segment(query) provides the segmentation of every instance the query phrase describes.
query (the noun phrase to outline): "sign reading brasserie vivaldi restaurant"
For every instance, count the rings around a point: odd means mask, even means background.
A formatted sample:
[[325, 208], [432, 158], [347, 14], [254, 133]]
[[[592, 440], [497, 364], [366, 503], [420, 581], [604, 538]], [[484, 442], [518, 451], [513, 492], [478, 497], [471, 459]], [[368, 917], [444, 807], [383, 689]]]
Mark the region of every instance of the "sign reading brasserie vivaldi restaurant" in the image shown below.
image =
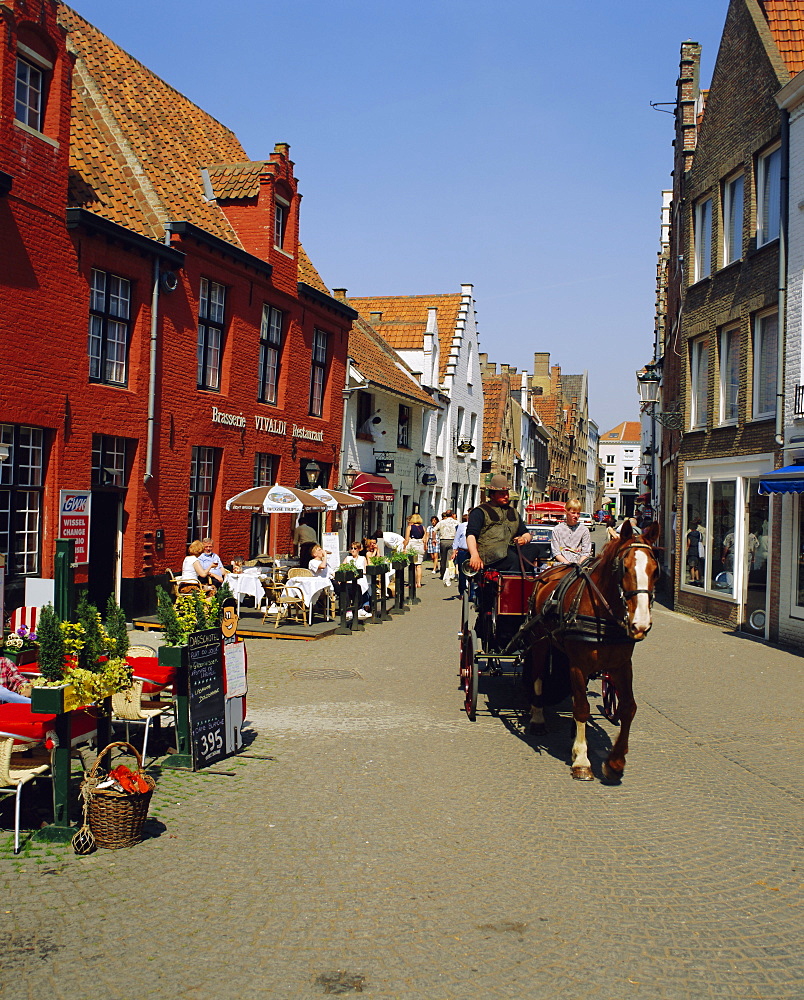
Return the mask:
[[[254, 415], [255, 429], [260, 432], [288, 437], [288, 421], [261, 415]], [[242, 414], [225, 413], [216, 407], [212, 407], [212, 422], [222, 425], [236, 427], [244, 430], [247, 424], [246, 417]], [[323, 442], [323, 430], [314, 430], [293, 423], [290, 437], [317, 442]]]
[[91, 499], [91, 491], [60, 490], [59, 517], [59, 532], [58, 537], [64, 539], [73, 539], [75, 543], [75, 561], [80, 564], [89, 563], [89, 534]]

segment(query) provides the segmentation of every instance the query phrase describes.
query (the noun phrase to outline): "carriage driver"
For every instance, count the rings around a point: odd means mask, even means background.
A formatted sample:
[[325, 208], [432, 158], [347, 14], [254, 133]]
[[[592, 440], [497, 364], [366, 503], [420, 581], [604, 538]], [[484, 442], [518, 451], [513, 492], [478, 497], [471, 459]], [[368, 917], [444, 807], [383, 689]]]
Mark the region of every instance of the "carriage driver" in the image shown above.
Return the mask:
[[[510, 484], [504, 475], [497, 474], [492, 477], [486, 490], [488, 499], [470, 512], [466, 532], [466, 542], [470, 554], [469, 563], [472, 569], [476, 571], [484, 567], [505, 571], [519, 571], [520, 565], [516, 546], [524, 546], [532, 541], [532, 537], [520, 515], [510, 504]], [[532, 562], [533, 554], [527, 553]]]

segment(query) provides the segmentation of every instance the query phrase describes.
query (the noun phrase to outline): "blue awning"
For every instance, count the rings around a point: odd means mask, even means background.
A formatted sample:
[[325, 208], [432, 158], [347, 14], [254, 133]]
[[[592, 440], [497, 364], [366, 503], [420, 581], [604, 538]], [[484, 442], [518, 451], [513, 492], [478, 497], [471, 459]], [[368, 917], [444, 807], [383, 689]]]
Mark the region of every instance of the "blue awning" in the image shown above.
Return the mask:
[[792, 465], [775, 470], [771, 473], [762, 476], [759, 483], [759, 494], [781, 494], [804, 493], [804, 466], [798, 465]]

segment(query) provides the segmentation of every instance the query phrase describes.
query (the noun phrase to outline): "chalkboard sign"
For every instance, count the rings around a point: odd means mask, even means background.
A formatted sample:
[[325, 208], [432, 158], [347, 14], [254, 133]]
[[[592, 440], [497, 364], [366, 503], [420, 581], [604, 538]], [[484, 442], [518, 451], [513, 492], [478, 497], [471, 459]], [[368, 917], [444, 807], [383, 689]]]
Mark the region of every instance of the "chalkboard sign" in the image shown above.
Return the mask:
[[225, 707], [222, 635], [220, 627], [191, 633], [188, 638], [188, 669], [190, 738], [194, 771], [226, 758], [225, 733]]

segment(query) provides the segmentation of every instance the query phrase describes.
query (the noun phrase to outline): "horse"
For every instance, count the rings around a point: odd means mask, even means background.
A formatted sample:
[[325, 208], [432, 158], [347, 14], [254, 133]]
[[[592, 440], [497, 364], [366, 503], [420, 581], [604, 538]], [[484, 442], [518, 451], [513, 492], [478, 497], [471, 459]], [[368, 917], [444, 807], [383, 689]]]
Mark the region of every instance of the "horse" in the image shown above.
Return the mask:
[[530, 719], [532, 731], [543, 727], [542, 686], [550, 652], [557, 650], [567, 658], [576, 733], [571, 752], [571, 774], [576, 780], [594, 780], [586, 743], [586, 724], [591, 713], [586, 688], [590, 677], [602, 673], [604, 682], [604, 710], [613, 684], [619, 707], [607, 715], [613, 721], [620, 721], [619, 734], [602, 769], [604, 783], [617, 784], [622, 780], [631, 724], [637, 709], [632, 686], [632, 655], [635, 644], [643, 640], [651, 628], [651, 608], [660, 569], [655, 549], [660, 527], [655, 521], [638, 536], [629, 521], [625, 521], [619, 537], [610, 541], [598, 557], [581, 564], [560, 564], [544, 572], [537, 579], [523, 631], [528, 652], [526, 659], [526, 678], [532, 682], [533, 690]]

